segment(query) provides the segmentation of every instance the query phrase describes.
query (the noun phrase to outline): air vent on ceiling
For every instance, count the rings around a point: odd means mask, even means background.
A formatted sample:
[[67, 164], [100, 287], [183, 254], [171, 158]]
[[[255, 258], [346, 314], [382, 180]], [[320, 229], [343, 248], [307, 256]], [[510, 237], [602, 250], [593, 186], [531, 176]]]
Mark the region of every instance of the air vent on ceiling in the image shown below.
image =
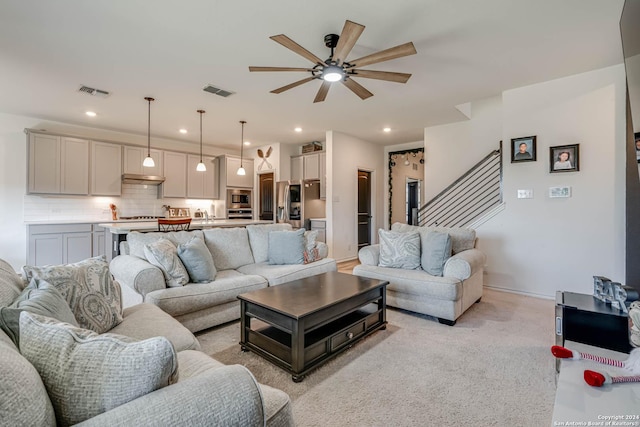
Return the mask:
[[78, 92], [86, 93], [93, 96], [98, 96], [106, 98], [111, 94], [107, 91], [102, 90], [89, 87], [83, 85], [79, 88]]
[[226, 98], [227, 97], [234, 94], [234, 92], [229, 91], [216, 87], [212, 85], [208, 84], [203, 89], [204, 91], [218, 95]]

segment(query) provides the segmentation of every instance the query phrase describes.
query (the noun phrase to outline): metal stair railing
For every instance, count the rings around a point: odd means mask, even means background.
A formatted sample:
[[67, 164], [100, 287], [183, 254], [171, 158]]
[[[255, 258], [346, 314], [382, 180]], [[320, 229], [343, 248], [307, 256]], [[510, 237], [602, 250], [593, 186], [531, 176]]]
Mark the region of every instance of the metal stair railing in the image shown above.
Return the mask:
[[464, 227], [497, 206], [501, 204], [503, 199], [502, 188], [502, 142], [500, 142], [499, 148], [491, 152], [446, 188], [419, 209], [418, 214], [418, 225], [423, 226]]

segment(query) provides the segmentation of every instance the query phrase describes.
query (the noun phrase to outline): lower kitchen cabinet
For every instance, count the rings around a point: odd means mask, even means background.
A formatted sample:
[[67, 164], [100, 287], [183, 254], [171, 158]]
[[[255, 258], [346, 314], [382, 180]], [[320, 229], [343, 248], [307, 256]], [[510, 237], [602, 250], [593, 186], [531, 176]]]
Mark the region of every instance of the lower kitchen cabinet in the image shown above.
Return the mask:
[[90, 224], [41, 224], [28, 226], [28, 247], [27, 264], [32, 265], [57, 265], [77, 262], [95, 256], [106, 254], [106, 237], [104, 229]]
[[326, 220], [312, 219], [310, 221], [310, 228], [312, 231], [314, 230], [318, 232], [317, 237], [317, 241], [323, 242], [326, 243]]

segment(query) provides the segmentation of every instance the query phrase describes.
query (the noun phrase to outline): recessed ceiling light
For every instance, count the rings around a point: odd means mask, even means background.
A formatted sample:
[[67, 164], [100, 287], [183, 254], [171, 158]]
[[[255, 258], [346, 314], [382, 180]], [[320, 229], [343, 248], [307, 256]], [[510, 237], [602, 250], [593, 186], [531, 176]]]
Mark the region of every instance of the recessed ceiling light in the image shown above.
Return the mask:
[[302, 128], [301, 127], [297, 127], [293, 130], [296, 132], [302, 132]]
[[85, 114], [90, 117], [94, 117], [98, 114], [92, 111], [86, 111]]
[[189, 132], [185, 129], [179, 129], [179, 133], [183, 134], [187, 134]]
[[244, 145], [247, 146], [251, 145], [251, 142], [249, 141], [244, 141]]
[[390, 133], [391, 129], [392, 128], [387, 127], [383, 128], [383, 131], [388, 133], [389, 131]]

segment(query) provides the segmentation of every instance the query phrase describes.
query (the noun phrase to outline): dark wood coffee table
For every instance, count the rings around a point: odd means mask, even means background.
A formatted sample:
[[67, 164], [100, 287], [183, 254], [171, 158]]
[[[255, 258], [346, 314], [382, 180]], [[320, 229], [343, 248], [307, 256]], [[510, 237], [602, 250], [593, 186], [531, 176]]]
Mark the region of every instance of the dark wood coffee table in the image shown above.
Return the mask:
[[377, 330], [386, 328], [386, 287], [388, 282], [365, 278], [337, 272], [330, 272], [239, 295], [241, 303], [241, 347], [243, 351], [252, 351], [291, 373], [294, 382], [300, 382], [311, 369], [315, 368]]

